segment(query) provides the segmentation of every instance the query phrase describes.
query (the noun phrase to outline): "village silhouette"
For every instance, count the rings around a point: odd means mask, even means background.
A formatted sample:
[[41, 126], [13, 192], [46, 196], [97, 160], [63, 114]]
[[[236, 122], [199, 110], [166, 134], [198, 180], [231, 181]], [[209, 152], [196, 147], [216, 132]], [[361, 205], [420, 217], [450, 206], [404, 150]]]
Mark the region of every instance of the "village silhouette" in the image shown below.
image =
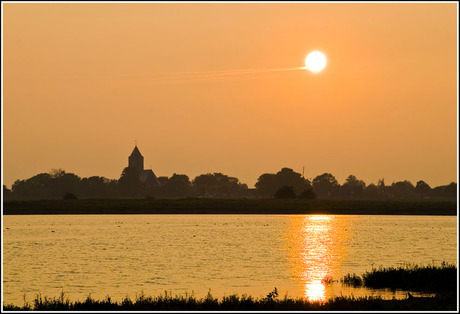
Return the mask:
[[174, 173], [171, 177], [162, 176], [157, 177], [152, 169], [144, 169], [144, 158], [136, 144], [128, 159], [128, 166], [124, 168], [118, 180], [97, 176], [82, 178], [73, 173], [68, 173], [61, 169], [54, 169], [47, 173], [41, 173], [25, 180], [16, 180], [10, 190], [3, 184], [3, 192], [4, 200], [76, 199], [101, 198], [266, 198], [289, 199], [299, 198], [304, 199], [357, 199], [380, 200], [446, 200], [457, 199], [457, 182], [432, 188], [422, 180], [418, 181], [415, 186], [409, 181], [398, 181], [386, 186], [384, 179], [380, 179], [377, 184], [367, 184], [350, 174], [341, 186], [332, 174], [326, 173], [317, 176], [311, 180], [289, 168], [283, 168], [277, 173], [265, 173], [259, 176], [254, 188], [250, 188], [235, 177], [231, 177], [221, 173], [212, 173], [202, 174], [191, 180], [187, 175]]

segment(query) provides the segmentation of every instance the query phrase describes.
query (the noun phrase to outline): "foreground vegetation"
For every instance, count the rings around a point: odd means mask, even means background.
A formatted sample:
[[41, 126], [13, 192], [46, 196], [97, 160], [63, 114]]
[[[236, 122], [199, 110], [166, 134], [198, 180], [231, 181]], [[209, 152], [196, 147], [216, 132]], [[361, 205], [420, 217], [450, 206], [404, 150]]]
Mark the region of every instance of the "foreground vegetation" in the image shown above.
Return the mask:
[[3, 213], [7, 215], [48, 214], [339, 214], [362, 215], [457, 215], [457, 205], [455, 201], [410, 201], [344, 200], [318, 199], [314, 200], [296, 199], [211, 199], [199, 198], [177, 199], [145, 199], [95, 199], [20, 201], [4, 201], [3, 206]]
[[349, 274], [343, 277], [341, 281], [345, 284], [356, 287], [361, 286], [372, 288], [385, 288], [398, 289], [422, 292], [441, 293], [456, 293], [457, 285], [457, 266], [442, 262], [441, 266], [430, 265], [426, 266], [407, 264], [397, 267], [393, 267], [373, 269], [369, 272], [364, 273], [361, 277], [354, 274]]
[[452, 311], [457, 309], [457, 270], [456, 266], [444, 263], [440, 266], [427, 266], [407, 265], [397, 268], [392, 267], [375, 269], [364, 274], [362, 278], [354, 274], [345, 276], [341, 280], [343, 284], [357, 286], [363, 285], [367, 287], [400, 289], [437, 293], [431, 297], [413, 297], [409, 292], [407, 299], [399, 300], [395, 299], [387, 300], [377, 297], [336, 297], [323, 302], [310, 302], [301, 298], [279, 298], [276, 288], [264, 298], [260, 299], [244, 295], [240, 297], [237, 295], [225, 296], [220, 300], [213, 297], [210, 293], [204, 298], [198, 299], [192, 296], [173, 296], [169, 293], [155, 297], [141, 295], [134, 300], [126, 298], [121, 301], [114, 301], [109, 297], [103, 300], [95, 300], [88, 296], [86, 300], [71, 302], [62, 292], [59, 298], [48, 298], [37, 295], [32, 305], [24, 300], [24, 306], [4, 305], [3, 309], [11, 311], [28, 310], [48, 311], [57, 310], [80, 311], [114, 311], [118, 310], [141, 311], [161, 310], [176, 311], [237, 311], [241, 310], [270, 311], [288, 311], [325, 310], [329, 311], [340, 310], [364, 310], [383, 311], [387, 310], [396, 311], [404, 310], [415, 311]]
[[445, 296], [410, 298], [402, 300], [385, 300], [379, 297], [337, 297], [324, 302], [309, 302], [300, 298], [278, 298], [276, 291], [269, 293], [266, 298], [258, 299], [248, 296], [231, 295], [220, 300], [209, 294], [206, 298], [198, 299], [192, 296], [172, 296], [167, 294], [156, 297], [147, 297], [142, 295], [133, 301], [128, 297], [118, 302], [108, 297], [104, 300], [95, 300], [88, 296], [86, 300], [82, 302], [78, 301], [72, 302], [62, 294], [59, 298], [44, 298], [37, 296], [32, 305], [27, 303], [23, 306], [5, 305], [3, 309], [7, 311], [25, 310], [48, 311], [150, 311], [237, 311], [241, 310], [250, 311], [277, 311], [334, 310], [408, 310], [415, 311], [430, 310], [456, 310], [456, 298], [452, 296]]

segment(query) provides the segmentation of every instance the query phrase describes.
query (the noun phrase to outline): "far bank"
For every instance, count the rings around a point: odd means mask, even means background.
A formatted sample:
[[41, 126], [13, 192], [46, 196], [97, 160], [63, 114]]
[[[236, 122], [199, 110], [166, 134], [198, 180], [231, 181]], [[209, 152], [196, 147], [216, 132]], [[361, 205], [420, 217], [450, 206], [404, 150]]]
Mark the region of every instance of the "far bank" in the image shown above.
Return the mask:
[[3, 215], [27, 215], [94, 214], [284, 214], [301, 214], [356, 215], [448, 215], [453, 216], [457, 215], [457, 201], [406, 201], [362, 200], [310, 200], [294, 199], [290, 200], [274, 199], [215, 199], [190, 198], [186, 199], [98, 199], [64, 200], [12, 201], [3, 202]]

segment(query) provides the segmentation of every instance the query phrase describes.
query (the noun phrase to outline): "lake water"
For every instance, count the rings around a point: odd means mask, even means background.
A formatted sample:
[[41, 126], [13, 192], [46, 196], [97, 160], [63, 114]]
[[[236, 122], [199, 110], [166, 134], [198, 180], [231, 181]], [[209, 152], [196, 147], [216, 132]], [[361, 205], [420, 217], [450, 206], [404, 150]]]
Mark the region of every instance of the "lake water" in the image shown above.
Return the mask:
[[[215, 298], [235, 293], [263, 297], [277, 287], [280, 296], [301, 297], [311, 300], [322, 300], [341, 295], [380, 295], [385, 298], [406, 297], [406, 292], [383, 290], [355, 289], [344, 286], [338, 280], [348, 273], [362, 274], [374, 267], [398, 266], [404, 263], [439, 264], [443, 261], [457, 265], [457, 217], [432, 216], [257, 215], [44, 215], [40, 216], [3, 216], [3, 303], [8, 304], [23, 305], [24, 294], [29, 303], [40, 292], [42, 296], [57, 297], [63, 290], [71, 300], [84, 300], [89, 294], [96, 299], [102, 299], [109, 295], [118, 302], [127, 296], [134, 298], [142, 292], [146, 295], [157, 296], [167, 291], [175, 295], [194, 294], [197, 298], [205, 297], [209, 290]], [[321, 282], [326, 276], [338, 281], [329, 284]]]

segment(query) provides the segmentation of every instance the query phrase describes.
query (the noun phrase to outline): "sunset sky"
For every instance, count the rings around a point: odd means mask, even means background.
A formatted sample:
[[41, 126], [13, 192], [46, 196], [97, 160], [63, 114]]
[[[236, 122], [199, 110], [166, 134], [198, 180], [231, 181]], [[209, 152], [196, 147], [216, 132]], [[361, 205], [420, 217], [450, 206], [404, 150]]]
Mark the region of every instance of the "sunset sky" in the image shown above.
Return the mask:
[[[457, 3], [155, 3], [3, 3], [3, 182], [9, 189], [16, 179], [25, 179], [57, 167], [84, 177], [96, 175], [118, 180], [136, 140], [147, 168], [151, 168], [157, 176], [170, 176], [175, 173], [188, 175], [192, 179], [199, 174], [219, 172], [236, 177], [251, 188], [262, 173], [276, 173], [284, 166], [301, 173], [305, 165], [305, 178], [312, 178], [325, 172], [331, 172], [341, 184], [350, 173], [370, 184], [384, 178], [386, 184], [407, 179], [415, 185], [418, 180], [424, 180], [433, 187], [457, 181]], [[323, 72], [315, 73], [304, 70], [261, 72], [206, 77], [197, 72], [249, 69], [264, 70], [303, 67], [306, 54], [318, 49], [327, 56], [328, 63]]]

